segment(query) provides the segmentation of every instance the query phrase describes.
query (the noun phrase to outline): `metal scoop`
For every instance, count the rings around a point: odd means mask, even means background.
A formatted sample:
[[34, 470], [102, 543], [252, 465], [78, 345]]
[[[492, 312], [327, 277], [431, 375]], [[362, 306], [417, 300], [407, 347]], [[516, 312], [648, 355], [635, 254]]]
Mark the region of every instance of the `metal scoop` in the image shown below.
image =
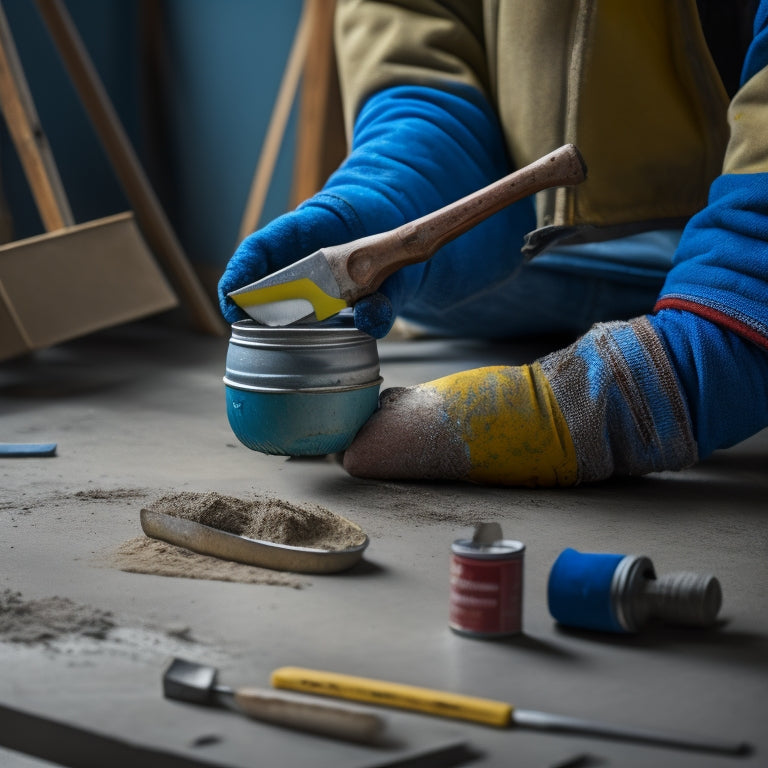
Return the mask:
[[142, 508], [140, 515], [141, 525], [145, 535], [206, 555], [270, 569], [303, 573], [333, 573], [348, 569], [360, 560], [369, 542], [367, 535], [362, 544], [341, 550], [327, 550], [286, 545], [267, 541], [252, 539], [234, 534], [193, 521]]

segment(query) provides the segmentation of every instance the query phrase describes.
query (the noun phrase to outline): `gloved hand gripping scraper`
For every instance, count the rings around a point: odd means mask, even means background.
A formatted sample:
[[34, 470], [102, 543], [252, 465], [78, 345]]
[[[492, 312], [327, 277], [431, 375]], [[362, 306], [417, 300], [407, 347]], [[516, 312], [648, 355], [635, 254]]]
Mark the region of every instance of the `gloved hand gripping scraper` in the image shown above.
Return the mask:
[[387, 277], [403, 267], [430, 259], [439, 248], [507, 206], [544, 189], [581, 183], [586, 177], [586, 167], [576, 147], [569, 143], [525, 167], [447, 206], [387, 232], [365, 237], [341, 245], [324, 248], [256, 282], [231, 292], [227, 295], [259, 323], [270, 326], [285, 326], [300, 322], [324, 320], [375, 291]]

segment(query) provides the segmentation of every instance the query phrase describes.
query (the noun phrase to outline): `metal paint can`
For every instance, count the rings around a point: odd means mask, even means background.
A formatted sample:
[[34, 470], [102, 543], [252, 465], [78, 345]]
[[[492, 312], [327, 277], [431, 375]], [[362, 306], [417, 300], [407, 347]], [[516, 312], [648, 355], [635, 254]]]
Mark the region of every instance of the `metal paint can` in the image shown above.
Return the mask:
[[335, 453], [346, 449], [359, 429], [376, 409], [381, 381], [376, 340], [355, 328], [350, 312], [340, 314], [326, 321], [285, 327], [266, 327], [247, 319], [234, 323], [227, 353], [224, 380], [228, 419], [233, 432], [244, 445], [261, 453], [294, 456], [317, 456]]
[[523, 572], [525, 545], [520, 541], [504, 539], [499, 523], [481, 523], [476, 527], [473, 539], [461, 539], [454, 541], [451, 547], [450, 586], [450, 609], [449, 626], [455, 633], [476, 638], [494, 638], [519, 634], [522, 630]]

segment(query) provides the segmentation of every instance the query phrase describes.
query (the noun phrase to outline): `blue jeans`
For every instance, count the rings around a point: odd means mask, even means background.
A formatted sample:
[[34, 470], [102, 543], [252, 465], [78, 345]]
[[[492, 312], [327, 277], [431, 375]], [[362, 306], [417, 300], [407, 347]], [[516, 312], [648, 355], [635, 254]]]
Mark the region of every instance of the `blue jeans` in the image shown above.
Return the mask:
[[671, 264], [673, 254], [681, 233], [677, 230], [663, 230], [605, 242], [563, 247], [539, 255], [529, 262], [518, 264], [505, 279], [466, 296], [445, 309], [422, 306], [403, 312], [403, 317], [430, 332], [443, 335], [489, 338], [514, 338], [553, 334], [581, 335], [596, 322], [627, 319], [651, 312]]

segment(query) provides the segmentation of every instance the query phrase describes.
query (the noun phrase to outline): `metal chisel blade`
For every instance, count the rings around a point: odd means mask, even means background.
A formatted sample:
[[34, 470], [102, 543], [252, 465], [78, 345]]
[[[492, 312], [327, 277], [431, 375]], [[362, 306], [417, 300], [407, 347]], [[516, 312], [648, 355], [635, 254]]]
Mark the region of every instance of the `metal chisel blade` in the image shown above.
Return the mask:
[[300, 322], [322, 320], [335, 314], [348, 306], [347, 302], [340, 298], [340, 290], [322, 249], [293, 264], [228, 294], [247, 314], [259, 323], [270, 326], [285, 326]]
[[251, 305], [242, 307], [250, 317], [260, 324], [272, 327], [282, 327], [304, 323], [317, 322], [317, 317], [312, 304], [308, 299], [285, 299], [268, 303]]
[[511, 724], [515, 726], [558, 732], [577, 733], [621, 740], [628, 740], [685, 749], [734, 755], [748, 754], [750, 750], [749, 744], [743, 742], [644, 728], [620, 725], [531, 710], [514, 709], [511, 718]]

